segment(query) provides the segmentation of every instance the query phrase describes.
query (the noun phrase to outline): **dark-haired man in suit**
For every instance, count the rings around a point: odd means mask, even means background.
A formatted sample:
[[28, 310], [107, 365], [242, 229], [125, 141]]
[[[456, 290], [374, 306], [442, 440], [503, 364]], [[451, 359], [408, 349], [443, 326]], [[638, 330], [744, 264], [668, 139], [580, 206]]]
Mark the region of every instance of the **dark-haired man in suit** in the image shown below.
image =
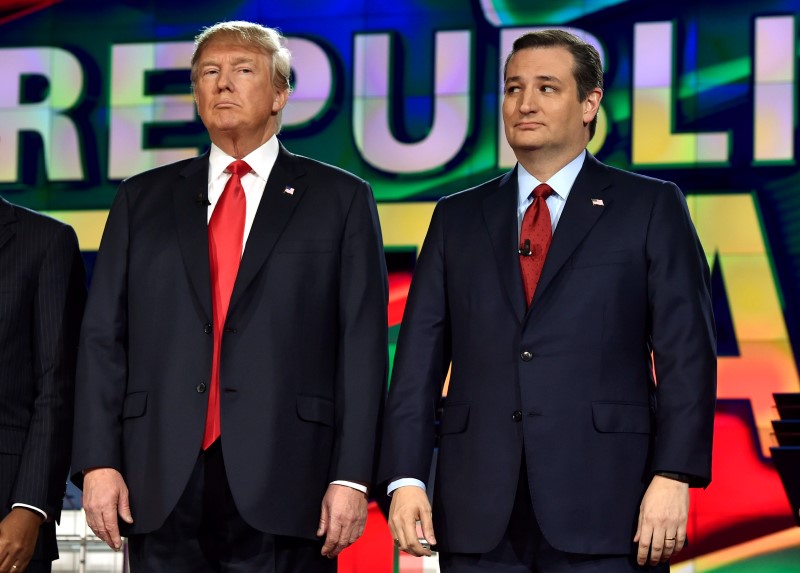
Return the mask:
[[[708, 266], [680, 190], [673, 184], [606, 167], [587, 152], [602, 95], [602, 67], [597, 50], [569, 33], [550, 29], [520, 36], [505, 64], [503, 111], [505, 134], [519, 162], [509, 174], [438, 202], [417, 264], [400, 333], [386, 415], [380, 474], [393, 492], [389, 521], [397, 546], [417, 556], [429, 553], [418, 541], [414, 523], [420, 519], [424, 536], [439, 548], [441, 569], [446, 573], [587, 571], [609, 573], [636, 571], [646, 565], [662, 571], [685, 543], [690, 488], [709, 484], [715, 396], [715, 332], [710, 299]], [[448, 367], [453, 366], [439, 431], [439, 450], [432, 512], [425, 491], [435, 438], [435, 417]]]
[[75, 233], [68, 225], [8, 202], [0, 196], [0, 573], [43, 573], [51, 571], [51, 562], [58, 557], [54, 526], [60, 515], [69, 465], [72, 425], [75, 369], [79, 329], [85, 301], [85, 273]]
[[78, 381], [74, 478], [83, 483], [88, 525], [112, 547], [120, 548], [120, 534], [129, 535], [132, 571], [158, 572], [267, 571], [335, 571], [338, 553], [363, 533], [387, 368], [387, 279], [377, 212], [369, 184], [347, 172], [286, 151], [275, 138], [289, 94], [290, 57], [277, 31], [249, 22], [222, 22], [200, 33], [192, 61], [192, 83], [198, 110], [212, 142], [210, 153], [135, 176], [121, 183], [101, 242], [82, 331]]

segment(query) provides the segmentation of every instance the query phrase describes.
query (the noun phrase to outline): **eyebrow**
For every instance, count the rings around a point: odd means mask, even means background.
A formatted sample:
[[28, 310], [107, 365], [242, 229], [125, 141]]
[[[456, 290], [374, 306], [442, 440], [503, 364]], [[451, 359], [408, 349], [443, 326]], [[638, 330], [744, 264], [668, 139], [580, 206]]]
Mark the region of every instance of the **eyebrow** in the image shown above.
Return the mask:
[[[563, 83], [559, 78], [555, 76], [545, 75], [540, 75], [535, 77], [536, 80], [547, 82], [558, 83]], [[520, 82], [523, 78], [520, 76], [507, 77], [504, 83], [506, 84], [510, 82]]]
[[[249, 64], [253, 65], [257, 62], [255, 59], [247, 56], [243, 56], [235, 59], [231, 61], [231, 65]], [[204, 60], [199, 63], [199, 67], [202, 67], [214, 65], [219, 66], [219, 61], [212, 59], [207, 59], [209, 60]]]

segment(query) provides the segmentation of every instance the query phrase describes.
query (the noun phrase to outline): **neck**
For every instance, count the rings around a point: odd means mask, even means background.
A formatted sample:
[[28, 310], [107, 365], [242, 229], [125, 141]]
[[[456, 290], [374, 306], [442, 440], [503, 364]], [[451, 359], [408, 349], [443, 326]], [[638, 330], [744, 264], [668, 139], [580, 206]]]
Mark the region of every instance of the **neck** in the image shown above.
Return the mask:
[[518, 161], [525, 169], [529, 173], [542, 182], [546, 182], [554, 175], [577, 157], [586, 147], [572, 150], [568, 153], [562, 152], [555, 154], [548, 154], [545, 149], [522, 150], [515, 150], [515, 155]]
[[224, 132], [213, 134], [210, 140], [226, 154], [236, 159], [242, 159], [256, 149], [268, 141], [275, 134], [275, 129], [268, 129], [264, 133], [252, 135], [229, 132]]

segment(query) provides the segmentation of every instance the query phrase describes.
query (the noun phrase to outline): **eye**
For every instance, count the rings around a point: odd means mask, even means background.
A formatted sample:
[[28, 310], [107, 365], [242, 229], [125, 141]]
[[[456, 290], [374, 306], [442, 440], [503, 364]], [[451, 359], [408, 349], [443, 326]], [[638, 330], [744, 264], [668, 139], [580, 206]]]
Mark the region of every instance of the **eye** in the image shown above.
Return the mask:
[[203, 70], [203, 76], [210, 76], [218, 74], [218, 70], [213, 68], [210, 68]]
[[517, 93], [520, 91], [520, 87], [515, 85], [511, 85], [506, 87], [505, 92], [507, 94], [512, 94]]
[[556, 88], [552, 86], [548, 85], [544, 85], [542, 86], [541, 86], [540, 90], [545, 93], [554, 93], [556, 90]]

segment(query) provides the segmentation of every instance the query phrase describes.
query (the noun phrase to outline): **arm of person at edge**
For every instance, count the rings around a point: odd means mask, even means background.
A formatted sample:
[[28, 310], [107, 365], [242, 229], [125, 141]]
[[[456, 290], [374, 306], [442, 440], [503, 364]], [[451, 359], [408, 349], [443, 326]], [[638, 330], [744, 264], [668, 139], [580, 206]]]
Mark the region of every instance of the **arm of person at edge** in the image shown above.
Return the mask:
[[[46, 327], [34, 340], [32, 361], [35, 365], [35, 411], [28, 429], [28, 439], [22, 455], [15, 485], [11, 493], [11, 510], [0, 522], [0, 571], [12, 571], [20, 573], [26, 569], [34, 553], [41, 524], [54, 516], [57, 520], [62, 498], [51, 487], [41, 488], [42, 483], [62, 483], [67, 471], [68, 455], [49, 455], [47, 463], [43, 464], [37, 453], [53, 448], [60, 449], [71, 440], [71, 433], [64, 429], [71, 426], [74, 388], [74, 354], [85, 297], [85, 278], [76, 235], [70, 227], [64, 227], [52, 240], [41, 266], [33, 299], [32, 324]], [[43, 495], [42, 489], [54, 493]]]
[[13, 566], [14, 573], [20, 573], [25, 570], [33, 555], [40, 526], [45, 521], [42, 515], [31, 509], [17, 506], [12, 509], [0, 523], [0, 571], [11, 571]]
[[[358, 408], [349, 408], [349, 415], [336, 423], [341, 444], [337, 445], [338, 458], [334, 463], [333, 475], [372, 473], [376, 448], [374, 441], [364, 440], [367, 435], [377, 435], [388, 366], [387, 346], [387, 325], [388, 284], [378, 215], [371, 188], [366, 184], [354, 194], [346, 220], [342, 247], [342, 261], [339, 311], [342, 323], [341, 359], [346, 366], [339, 383], [343, 387], [336, 391], [345, 396], [358, 395], [363, 404]], [[332, 559], [357, 540], [365, 529], [368, 511], [368, 498], [366, 482], [350, 480], [338, 480], [329, 484], [321, 504], [317, 536], [325, 538], [321, 554]], [[385, 357], [380, 366], [377, 360], [360, 366], [363, 362], [359, 357], [367, 353]], [[364, 412], [377, 412], [373, 420]]]
[[[671, 192], [657, 193], [649, 235], [659, 238], [648, 242], [650, 262], [649, 281], [653, 286], [650, 298], [653, 325], [652, 336], [657, 384], [658, 422], [658, 435], [683, 437], [657, 440], [656, 467], [679, 465], [688, 469], [698, 462], [687, 453], [686, 444], [677, 440], [695, 439], [710, 448], [715, 394], [716, 367], [714, 322], [711, 314], [710, 291], [707, 263], [688, 214], [682, 194], [676, 186], [670, 184]], [[698, 471], [700, 478], [682, 470], [655, 471], [640, 505], [637, 530], [633, 540], [637, 545], [637, 561], [639, 565], [664, 563], [685, 547], [690, 498], [689, 487], [709, 483], [701, 474], [711, 467]], [[690, 419], [683, 415], [681, 407], [671, 405], [691, 403], [696, 414]], [[666, 276], [669, 272], [687, 277], [686, 281], [670, 281]], [[680, 435], [675, 426], [688, 426], [689, 431]], [[694, 333], [686, 338], [682, 333], [688, 328]], [[700, 357], [689, 361], [685, 356]]]

